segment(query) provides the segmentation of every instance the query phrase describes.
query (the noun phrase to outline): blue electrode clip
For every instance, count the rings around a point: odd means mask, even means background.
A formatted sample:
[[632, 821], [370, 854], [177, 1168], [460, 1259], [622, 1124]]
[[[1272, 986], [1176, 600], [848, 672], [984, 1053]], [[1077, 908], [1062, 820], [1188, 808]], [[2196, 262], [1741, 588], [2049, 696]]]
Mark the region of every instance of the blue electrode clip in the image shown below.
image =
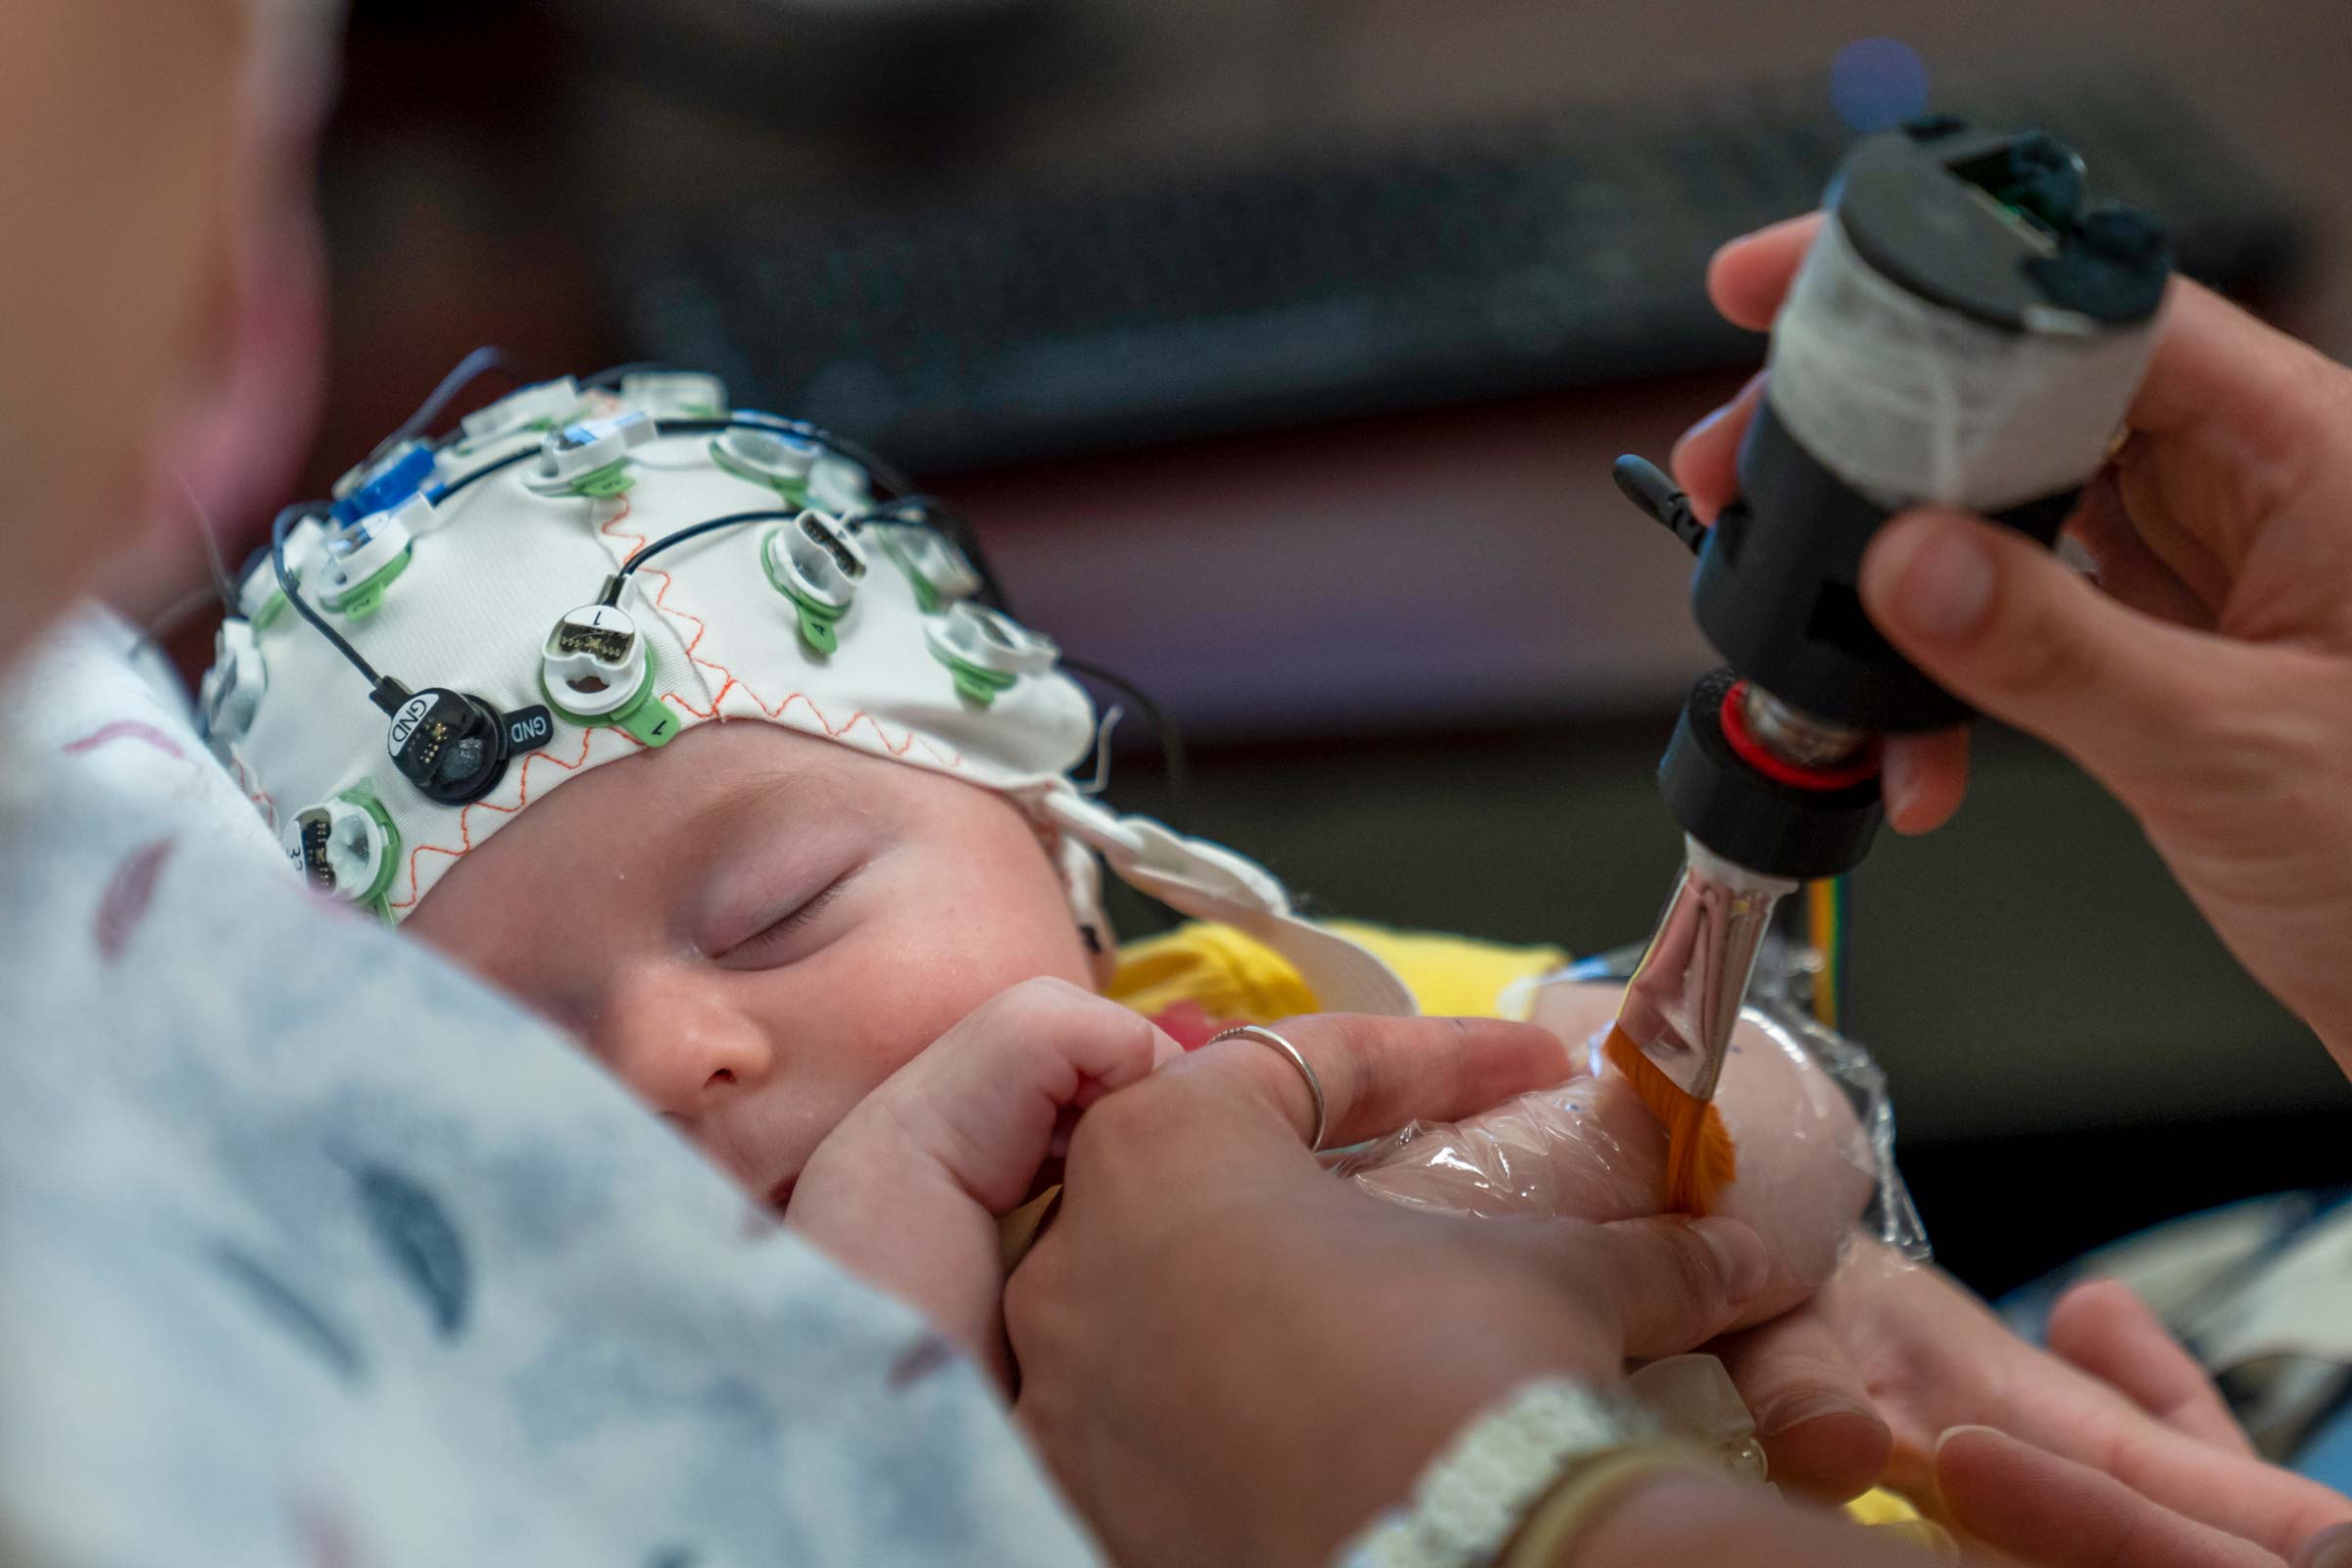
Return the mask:
[[435, 455], [430, 445], [414, 439], [401, 445], [368, 471], [350, 489], [337, 497], [331, 507], [336, 521], [347, 524], [376, 514], [386, 512], [422, 491], [435, 475]]

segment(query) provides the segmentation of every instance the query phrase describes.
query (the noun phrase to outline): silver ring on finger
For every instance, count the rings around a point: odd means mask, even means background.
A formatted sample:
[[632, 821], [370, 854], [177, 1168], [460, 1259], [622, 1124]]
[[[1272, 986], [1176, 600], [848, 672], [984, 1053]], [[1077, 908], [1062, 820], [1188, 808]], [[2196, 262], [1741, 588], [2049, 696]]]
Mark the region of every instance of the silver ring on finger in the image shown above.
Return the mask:
[[1308, 1147], [1310, 1152], [1321, 1153], [1327, 1130], [1327, 1103], [1325, 1094], [1317, 1073], [1300, 1051], [1291, 1042], [1271, 1029], [1251, 1023], [1225, 1029], [1205, 1043], [1211, 1045], [1230, 1039], [1244, 1038], [1270, 1047], [1285, 1056], [1302, 1077], [1311, 1097], [1314, 1118], [1313, 1132]]

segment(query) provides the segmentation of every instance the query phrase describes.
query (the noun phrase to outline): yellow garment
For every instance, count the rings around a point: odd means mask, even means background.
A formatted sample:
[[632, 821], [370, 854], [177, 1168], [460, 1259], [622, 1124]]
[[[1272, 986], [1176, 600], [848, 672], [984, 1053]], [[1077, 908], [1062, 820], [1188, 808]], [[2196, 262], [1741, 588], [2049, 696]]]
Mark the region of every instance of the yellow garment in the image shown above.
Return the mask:
[[[1268, 1023], [1320, 1009], [1316, 998], [1287, 959], [1248, 935], [1228, 926], [1192, 922], [1167, 933], [1123, 945], [1106, 996], [1150, 1017], [1187, 1001], [1195, 1003], [1213, 1023]], [[1513, 947], [1444, 935], [1399, 932], [1369, 924], [1334, 921], [1329, 926], [1363, 946], [1392, 966], [1426, 1014], [1434, 1016], [1497, 1016], [1505, 988], [1555, 971], [1567, 962], [1566, 951], [1549, 947]], [[1881, 1488], [1847, 1505], [1847, 1514], [1861, 1524], [1892, 1531], [1915, 1544], [1956, 1556], [1950, 1538], [1897, 1494]], [[1015, 1255], [1035, 1234], [1034, 1224], [1017, 1243], [1007, 1239]]]
[[[1265, 1023], [1320, 1009], [1316, 999], [1293, 966], [1271, 949], [1232, 927], [1194, 922], [1170, 932], [1122, 946], [1107, 996], [1150, 1017], [1181, 1003], [1192, 1001], [1214, 1022]], [[1565, 951], [1550, 947], [1513, 947], [1441, 935], [1397, 932], [1370, 924], [1334, 921], [1329, 928], [1358, 943], [1393, 967], [1426, 1014], [1437, 1016], [1494, 1016], [1504, 988], [1552, 971], [1567, 962]]]
[[1866, 1526], [1890, 1532], [1896, 1537], [1949, 1559], [1959, 1556], [1958, 1544], [1946, 1530], [1923, 1516], [1909, 1499], [1890, 1490], [1881, 1487], [1846, 1504], [1847, 1516]]

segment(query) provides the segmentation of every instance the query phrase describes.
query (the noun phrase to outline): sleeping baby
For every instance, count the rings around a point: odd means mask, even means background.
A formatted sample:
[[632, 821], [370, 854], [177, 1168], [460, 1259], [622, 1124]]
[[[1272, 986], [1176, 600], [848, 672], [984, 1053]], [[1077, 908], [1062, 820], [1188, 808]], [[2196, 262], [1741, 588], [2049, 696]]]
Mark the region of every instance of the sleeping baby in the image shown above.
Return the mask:
[[[249, 570], [201, 698], [209, 735], [319, 892], [399, 923], [558, 1022], [762, 1204], [858, 1271], [912, 1302], [1003, 1376], [1001, 1221], [1037, 1196], [1074, 1114], [1222, 1026], [1316, 1011], [1497, 1010], [1509, 1004], [1563, 1039], [1563, 1086], [1453, 1129], [1411, 1129], [1340, 1162], [1367, 1191], [1433, 1207], [1619, 1219], [1662, 1208], [1663, 1136], [1624, 1082], [1584, 1064], [1617, 991], [1544, 978], [1560, 956], [1314, 923], [1296, 914], [1273, 877], [1233, 853], [1110, 810], [1068, 777], [1098, 740], [1095, 710], [1047, 640], [995, 608], [984, 576], [927, 503], [808, 426], [729, 409], [710, 377], [656, 373], [529, 387], [469, 416], [446, 439], [399, 444], [346, 479], [333, 506], [281, 519], [279, 548]], [[1879, 1186], [1873, 1152], [1842, 1093], [1791, 1035], [1750, 1023], [1737, 1042], [1718, 1100], [1742, 1154], [1725, 1208], [1765, 1235], [1777, 1273], [1754, 1320], [1785, 1310], [1824, 1280]], [[1194, 922], [1120, 953], [1100, 905], [1102, 864]]]

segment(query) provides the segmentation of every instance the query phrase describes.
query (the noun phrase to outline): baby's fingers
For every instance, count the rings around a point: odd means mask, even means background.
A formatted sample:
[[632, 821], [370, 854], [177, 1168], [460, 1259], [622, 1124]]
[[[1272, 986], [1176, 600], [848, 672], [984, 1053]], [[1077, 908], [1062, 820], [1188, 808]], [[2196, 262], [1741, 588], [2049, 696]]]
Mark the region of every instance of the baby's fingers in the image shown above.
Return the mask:
[[1139, 1081], [1180, 1053], [1172, 1041], [1147, 1019], [1116, 1004], [1056, 980], [1033, 980], [1012, 988], [986, 1003], [889, 1079], [851, 1117], [904, 1146], [899, 1157], [933, 1162], [975, 1201], [1001, 1215], [1023, 1201], [1040, 1166], [1052, 1152], [1056, 1122], [1065, 1109], [1082, 1109], [1103, 1096]]

